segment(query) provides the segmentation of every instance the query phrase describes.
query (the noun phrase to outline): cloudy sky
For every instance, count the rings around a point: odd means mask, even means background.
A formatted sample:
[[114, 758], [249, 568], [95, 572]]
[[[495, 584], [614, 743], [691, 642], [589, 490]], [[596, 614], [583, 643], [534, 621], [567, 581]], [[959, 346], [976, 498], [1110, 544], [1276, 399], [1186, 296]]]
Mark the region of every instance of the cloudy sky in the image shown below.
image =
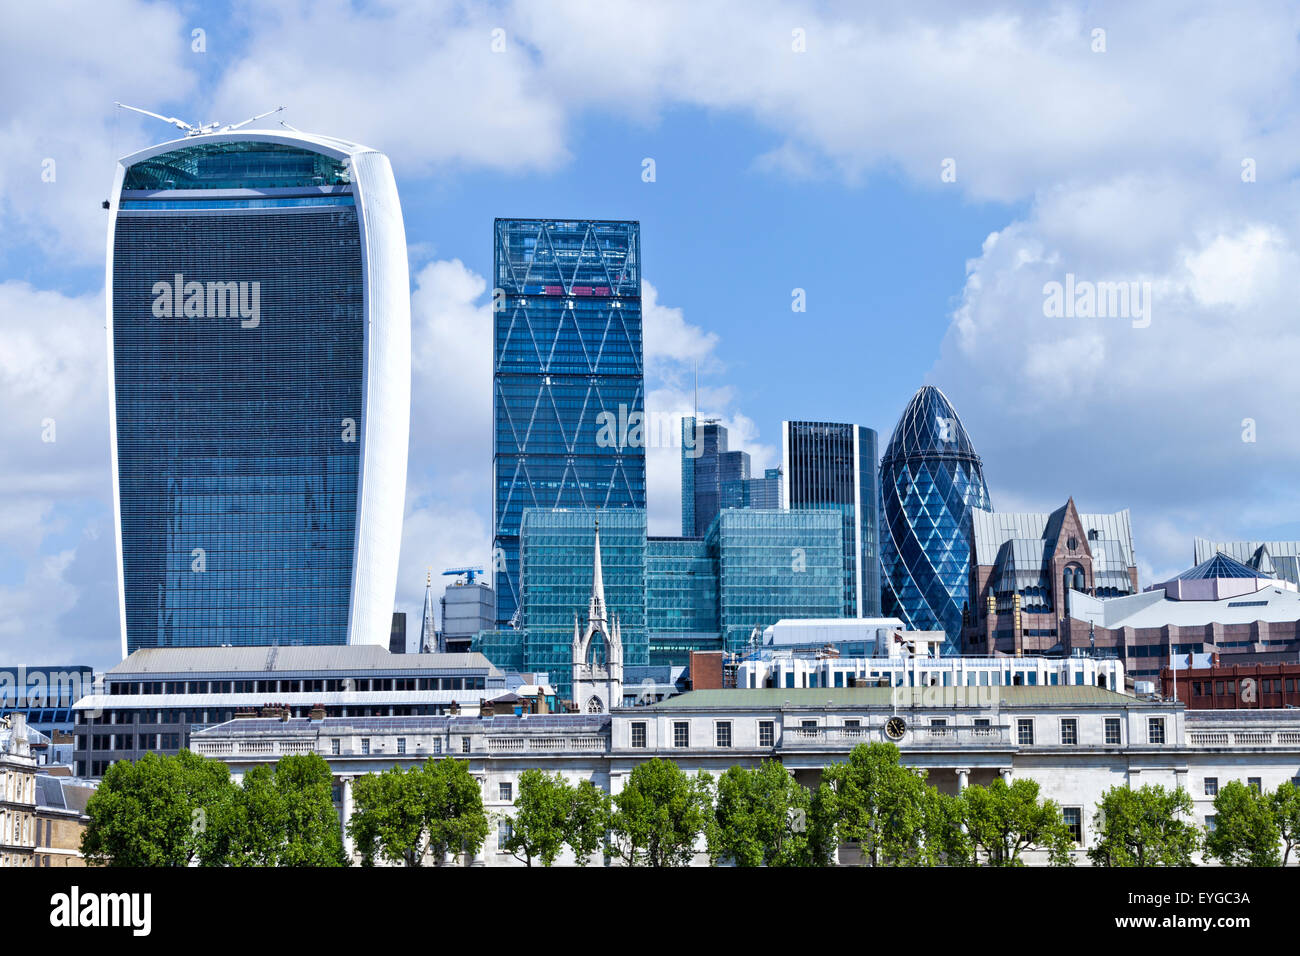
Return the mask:
[[[117, 157], [170, 136], [165, 125], [113, 108], [117, 100], [195, 121], [233, 122], [283, 103], [290, 125], [361, 141], [390, 154], [402, 198], [412, 266], [414, 412], [398, 605], [418, 617], [426, 568], [486, 562], [490, 546], [490, 236], [494, 216], [633, 218], [642, 221], [649, 410], [687, 411], [698, 363], [701, 412], [722, 417], [759, 468], [777, 463], [782, 418], [853, 420], [887, 435], [909, 397], [924, 382], [946, 390], [982, 455], [995, 509], [1051, 509], [1073, 494], [1082, 511], [1132, 509], [1143, 585], [1190, 564], [1193, 536], [1300, 538], [1300, 463], [1300, 194], [1300, 12], [1293, 4], [947, 3], [870, 4], [631, 2], [476, 4], [421, 2], [150, 3], [14, 4], [0, 36], [0, 322], [0, 488], [0, 663], [112, 665], [118, 656], [109, 463], [103, 290], [106, 198]], [[1149, 291], [1149, 324], [1117, 315], [1045, 314], [1045, 283], [1133, 283]], [[680, 526], [676, 451], [650, 451], [651, 530], [670, 535]], [[807, 312], [792, 312], [794, 289], [804, 290]]]

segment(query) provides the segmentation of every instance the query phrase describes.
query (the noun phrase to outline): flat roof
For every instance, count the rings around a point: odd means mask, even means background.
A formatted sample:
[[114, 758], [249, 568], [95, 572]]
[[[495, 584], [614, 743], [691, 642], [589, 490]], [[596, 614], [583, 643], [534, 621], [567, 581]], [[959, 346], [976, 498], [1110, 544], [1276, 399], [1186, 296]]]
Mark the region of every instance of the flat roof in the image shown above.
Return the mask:
[[702, 690], [689, 692], [636, 710], [675, 710], [722, 707], [757, 707], [778, 708], [786, 704], [797, 707], [890, 707], [896, 704], [895, 694], [933, 691], [952, 696], [960, 689], [970, 698], [993, 692], [998, 702], [1014, 707], [1025, 706], [1094, 704], [1101, 705], [1128, 705], [1149, 703], [1138, 698], [1091, 685], [952, 687], [779, 688]]
[[394, 654], [381, 645], [313, 645], [309, 646], [254, 646], [139, 649], [106, 673], [109, 678], [140, 676], [246, 673], [293, 673], [383, 671], [481, 670], [495, 676], [500, 673], [483, 654], [477, 652], [432, 654]]

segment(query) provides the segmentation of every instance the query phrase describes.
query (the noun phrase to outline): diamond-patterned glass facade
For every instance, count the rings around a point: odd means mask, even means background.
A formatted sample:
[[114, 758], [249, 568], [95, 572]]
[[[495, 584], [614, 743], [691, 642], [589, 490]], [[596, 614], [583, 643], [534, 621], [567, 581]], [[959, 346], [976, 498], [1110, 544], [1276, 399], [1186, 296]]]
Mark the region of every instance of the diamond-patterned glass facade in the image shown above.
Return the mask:
[[979, 458], [949, 400], [934, 386], [925, 386], [914, 396], [898, 422], [880, 465], [882, 533], [881, 556], [885, 614], [899, 617], [914, 630], [945, 630], [948, 640], [944, 653], [958, 653], [964, 611], [969, 599], [971, 508], [992, 509]]
[[645, 509], [645, 453], [637, 423], [644, 413], [640, 238], [637, 222], [498, 219], [495, 224], [494, 441], [494, 559], [498, 625], [509, 625], [520, 606], [520, 526], [525, 508]]

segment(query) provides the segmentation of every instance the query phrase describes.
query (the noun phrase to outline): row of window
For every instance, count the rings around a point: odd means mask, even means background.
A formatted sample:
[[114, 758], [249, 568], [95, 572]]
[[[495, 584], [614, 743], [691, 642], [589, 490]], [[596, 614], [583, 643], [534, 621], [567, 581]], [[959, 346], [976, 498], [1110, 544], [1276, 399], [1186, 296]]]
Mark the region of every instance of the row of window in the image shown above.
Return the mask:
[[321, 679], [178, 681], [114, 681], [109, 684], [109, 695], [269, 693], [297, 693], [363, 691], [471, 690], [485, 688], [485, 676], [458, 676], [454, 677], [349, 678]]
[[[1191, 681], [1193, 695], [1235, 695], [1237, 691], [1236, 680], [1217, 680], [1213, 681]], [[1258, 689], [1260, 693], [1294, 693], [1296, 689], [1296, 678], [1259, 678], [1258, 683]]]

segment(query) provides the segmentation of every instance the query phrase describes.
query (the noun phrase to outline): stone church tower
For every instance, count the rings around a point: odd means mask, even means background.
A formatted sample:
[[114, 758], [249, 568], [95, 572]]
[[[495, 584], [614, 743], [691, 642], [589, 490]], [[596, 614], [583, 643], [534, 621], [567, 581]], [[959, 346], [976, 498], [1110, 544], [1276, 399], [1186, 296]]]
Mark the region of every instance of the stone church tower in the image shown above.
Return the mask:
[[[573, 643], [573, 700], [582, 711], [589, 713], [606, 713], [613, 706], [621, 706], [623, 696], [623, 657], [620, 622], [616, 619], [610, 624], [605, 601], [599, 532], [598, 518], [595, 527], [593, 582], [588, 611], [588, 619], [585, 632], [581, 630], [579, 617], [576, 613]], [[590, 662], [592, 639], [599, 634], [606, 647], [604, 664]]]

